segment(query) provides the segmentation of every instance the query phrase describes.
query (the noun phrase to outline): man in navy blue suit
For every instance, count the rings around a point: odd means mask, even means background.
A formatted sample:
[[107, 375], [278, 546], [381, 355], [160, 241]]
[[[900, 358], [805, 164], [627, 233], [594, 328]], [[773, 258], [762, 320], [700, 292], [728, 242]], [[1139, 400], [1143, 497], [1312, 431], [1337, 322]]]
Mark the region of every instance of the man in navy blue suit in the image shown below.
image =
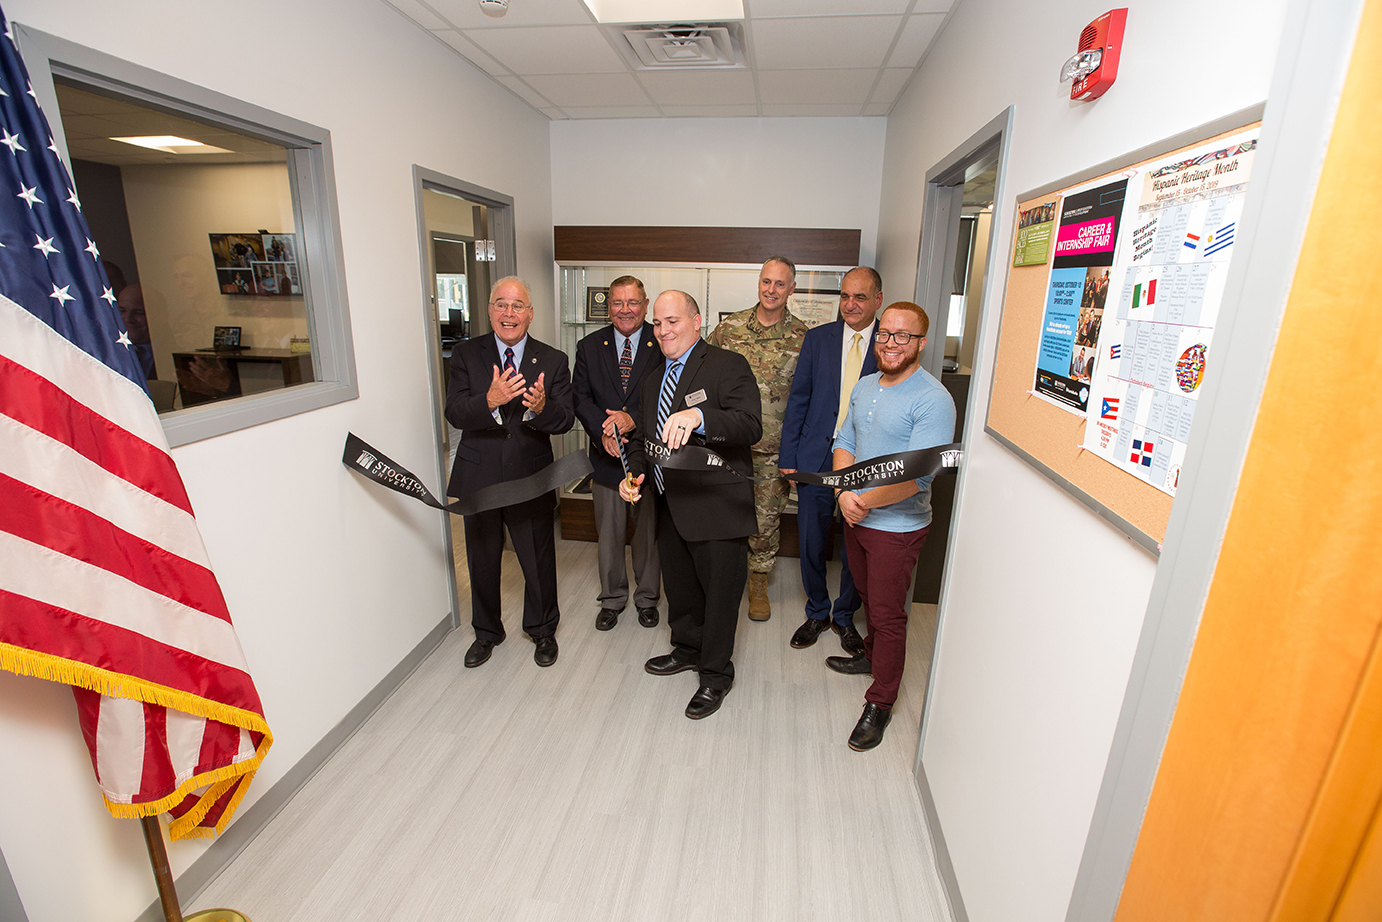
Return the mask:
[[[857, 267], [846, 274], [841, 284], [840, 319], [814, 328], [806, 334], [794, 375], [784, 419], [779, 465], [784, 474], [801, 471], [826, 472], [832, 470], [833, 440], [845, 418], [850, 393], [861, 377], [877, 371], [874, 349], [875, 319], [883, 298], [880, 275], [870, 267]], [[834, 490], [801, 483], [797, 484], [799, 559], [806, 596], [806, 619], [791, 637], [791, 646], [800, 649], [812, 646], [827, 627], [838, 633], [842, 648], [852, 656], [863, 652], [863, 641], [852, 621], [861, 603], [842, 546], [840, 591], [832, 607], [827, 581], [826, 562], [835, 510]]]
[[[641, 279], [627, 275], [612, 280], [608, 289], [611, 324], [584, 337], [577, 345], [573, 386], [576, 415], [590, 437], [589, 454], [593, 469], [591, 487], [597, 526], [600, 577], [599, 610], [596, 620], [597, 631], [613, 630], [630, 596], [624, 554], [630, 505], [618, 496], [618, 486], [625, 476], [616, 439], [629, 435], [638, 417], [642, 384], [650, 372], [664, 360], [654, 338], [652, 325], [646, 322], [648, 299]], [[631, 542], [636, 585], [634, 599], [640, 625], [651, 628], [659, 623], [660, 569], [656, 537], [656, 508], [654, 503], [633, 504], [634, 532]]]

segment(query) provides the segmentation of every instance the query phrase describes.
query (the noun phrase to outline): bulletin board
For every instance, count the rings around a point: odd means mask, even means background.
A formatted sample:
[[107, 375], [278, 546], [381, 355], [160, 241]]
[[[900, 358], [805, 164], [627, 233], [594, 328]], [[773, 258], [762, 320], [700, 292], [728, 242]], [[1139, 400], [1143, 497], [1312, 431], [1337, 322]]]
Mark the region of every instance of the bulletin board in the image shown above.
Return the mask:
[[[1063, 216], [1079, 210], [1062, 211], [1068, 202], [1087, 201], [1092, 192], [1114, 188], [1122, 177], [1129, 177], [1125, 194], [1131, 202], [1114, 234], [1121, 249], [1112, 289], [1103, 292], [1109, 306], [1100, 301], [1100, 316], [1111, 319], [1120, 297], [1124, 314], [1134, 293], [1145, 302], [1145, 284], [1134, 286], [1133, 266], [1123, 267], [1122, 260], [1133, 253], [1131, 214], [1135, 216], [1143, 183], [1150, 192], [1152, 169], [1183, 153], [1196, 155], [1209, 143], [1237, 138], [1260, 124], [1263, 106], [1259, 104], [1018, 196], [1013, 213], [1015, 229], [1007, 263], [1007, 277], [985, 430], [1154, 555], [1159, 553], [1174, 497], [1163, 484], [1150, 483], [1150, 454], [1147, 471], [1127, 459], [1127, 446], [1123, 443], [1122, 467], [1110, 460], [1112, 445], [1102, 456], [1088, 447], [1097, 444], [1099, 414], [1117, 416], [1118, 397], [1099, 398], [1098, 385], [1083, 385], [1088, 378], [1080, 361], [1069, 359], [1068, 377], [1042, 375], [1040, 362], [1051, 368], [1051, 353], [1042, 337], [1049, 334], [1048, 314], [1058, 265], [1058, 245], [1068, 265], [1072, 243]], [[1089, 346], [1092, 370], [1095, 353], [1115, 369], [1120, 347], [1100, 341], [1101, 351]], [[1184, 236], [1186, 248], [1203, 243], [1195, 232]], [[1168, 477], [1166, 459], [1158, 457], [1161, 476]], [[1212, 370], [1201, 348], [1199, 368]], [[1146, 324], [1150, 329], [1171, 328], [1171, 324]], [[1115, 335], [1115, 325], [1108, 322], [1108, 334]], [[1135, 402], [1124, 392], [1123, 405]], [[1099, 216], [1097, 201], [1090, 217]]]

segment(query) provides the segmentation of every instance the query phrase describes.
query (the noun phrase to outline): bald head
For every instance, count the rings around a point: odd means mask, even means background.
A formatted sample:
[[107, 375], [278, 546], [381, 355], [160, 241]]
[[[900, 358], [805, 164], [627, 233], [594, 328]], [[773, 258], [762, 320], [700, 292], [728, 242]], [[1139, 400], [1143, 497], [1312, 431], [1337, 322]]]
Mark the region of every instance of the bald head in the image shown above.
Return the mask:
[[686, 292], [678, 290], [667, 290], [658, 296], [653, 307], [653, 319], [654, 333], [667, 359], [678, 359], [695, 344], [700, 335], [701, 318], [698, 305], [693, 296]]

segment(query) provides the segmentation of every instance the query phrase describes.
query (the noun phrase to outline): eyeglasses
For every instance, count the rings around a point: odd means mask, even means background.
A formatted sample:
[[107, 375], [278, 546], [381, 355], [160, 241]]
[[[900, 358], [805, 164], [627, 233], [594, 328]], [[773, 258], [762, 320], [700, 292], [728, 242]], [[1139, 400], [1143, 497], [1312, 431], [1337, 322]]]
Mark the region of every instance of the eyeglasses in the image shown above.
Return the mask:
[[612, 300], [610, 303], [611, 308], [616, 309], [632, 308], [636, 309], [640, 307], [644, 304], [646, 299], [637, 299], [633, 300]]
[[920, 339], [925, 337], [920, 334], [913, 334], [909, 332], [901, 331], [894, 332], [879, 329], [876, 334], [877, 341], [881, 343], [886, 343], [892, 341], [899, 345], [903, 346], [907, 345], [914, 339]]
[[504, 301], [491, 301], [489, 306], [497, 312], [502, 313], [520, 313], [530, 309], [530, 305], [522, 302], [514, 301]]

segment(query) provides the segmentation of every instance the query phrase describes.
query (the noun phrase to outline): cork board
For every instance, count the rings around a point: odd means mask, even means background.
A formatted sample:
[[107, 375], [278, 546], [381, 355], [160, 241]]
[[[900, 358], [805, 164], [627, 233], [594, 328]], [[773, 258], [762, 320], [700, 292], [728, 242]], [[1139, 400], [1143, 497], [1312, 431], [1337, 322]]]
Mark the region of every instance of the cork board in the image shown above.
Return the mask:
[[[1087, 418], [1067, 411], [1032, 393], [1054, 245], [1044, 262], [1014, 267], [1019, 236], [1015, 231], [1006, 262], [1007, 276], [985, 430], [1153, 554], [1158, 554], [1174, 498], [1082, 448]], [[1256, 106], [1019, 196], [1012, 212], [1015, 229], [1022, 211], [1053, 201], [1060, 202], [1067, 190], [1109, 178], [1161, 158], [1260, 124], [1262, 106]]]

